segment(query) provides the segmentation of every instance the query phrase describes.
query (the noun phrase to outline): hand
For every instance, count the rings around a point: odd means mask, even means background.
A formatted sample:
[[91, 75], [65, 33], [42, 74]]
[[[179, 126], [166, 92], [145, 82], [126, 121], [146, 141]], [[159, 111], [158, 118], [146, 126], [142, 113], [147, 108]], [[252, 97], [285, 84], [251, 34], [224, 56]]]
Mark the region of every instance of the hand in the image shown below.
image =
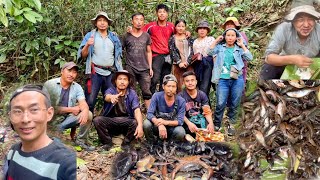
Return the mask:
[[121, 94], [122, 96], [122, 92], [118, 93], [120, 94], [112, 95], [111, 98], [111, 102], [112, 104], [116, 104], [117, 103], [119, 99], [118, 99]]
[[293, 59], [295, 65], [296, 65], [301, 68], [308, 68], [313, 62], [313, 60], [312, 59], [307, 57], [303, 55], [295, 55]]
[[160, 125], [164, 125], [164, 120], [162, 118], [158, 118], [154, 120], [153, 122], [158, 128]]
[[159, 132], [159, 137], [162, 139], [167, 139], [167, 131], [165, 126], [164, 125], [160, 125], [158, 128]]
[[198, 129], [196, 125], [194, 123], [190, 122], [191, 123], [187, 124], [189, 129], [192, 133], [194, 133], [198, 131]]
[[153, 72], [152, 68], [150, 68], [149, 72], [151, 79], [153, 76]]
[[79, 121], [80, 125], [83, 125], [87, 123], [88, 118], [88, 114], [83, 112], [82, 111], [79, 115]]
[[214, 127], [212, 123], [211, 123], [207, 125], [207, 129], [210, 133], [214, 133]]
[[136, 139], [141, 138], [142, 138], [144, 134], [142, 125], [138, 125], [135, 131], [134, 135]]
[[76, 116], [81, 112], [81, 110], [79, 106], [75, 106], [73, 107], [72, 108], [71, 113]]
[[87, 44], [89, 46], [93, 45], [94, 43], [94, 33], [92, 33], [91, 37], [88, 39]]
[[218, 36], [214, 42], [216, 42], [216, 44], [217, 44], [223, 40], [224, 38], [222, 35], [220, 36]]
[[243, 39], [241, 38], [237, 38], [237, 45], [241, 47], [243, 47], [244, 46]]
[[183, 62], [181, 62], [180, 64], [179, 62], [179, 67], [182, 68], [187, 68], [187, 64]]
[[185, 34], [187, 38], [191, 37], [191, 32], [187, 31], [186, 30]]
[[130, 33], [131, 35], [132, 30], [132, 26], [128, 26], [127, 29], [127, 33]]

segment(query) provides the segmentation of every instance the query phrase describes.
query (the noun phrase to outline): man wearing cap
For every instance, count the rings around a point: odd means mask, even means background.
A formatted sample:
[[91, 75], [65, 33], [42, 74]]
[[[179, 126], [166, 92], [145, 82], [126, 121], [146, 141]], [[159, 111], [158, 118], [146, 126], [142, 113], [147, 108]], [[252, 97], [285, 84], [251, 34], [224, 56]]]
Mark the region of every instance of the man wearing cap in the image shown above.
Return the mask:
[[78, 59], [86, 59], [86, 68], [85, 73], [88, 77], [85, 90], [87, 103], [88, 103], [90, 111], [94, 113], [94, 109], [99, 91], [103, 93], [112, 85], [111, 81], [112, 75], [115, 71], [122, 70], [122, 49], [121, 44], [119, 39], [115, 33], [108, 30], [109, 27], [113, 22], [108, 16], [105, 12], [99, 12], [91, 21], [96, 28], [90, 32], [86, 34], [79, 48], [78, 53]]
[[45, 179], [72, 180], [76, 179], [76, 154], [68, 149], [61, 143], [55, 139], [53, 140], [49, 138], [46, 132], [47, 128], [47, 124], [52, 118], [54, 114], [54, 109], [51, 105], [50, 97], [47, 91], [40, 85], [25, 85], [14, 92], [10, 99], [8, 107], [10, 123], [15, 132], [19, 135], [21, 142], [13, 145], [6, 156], [4, 164], [4, 179], [12, 180], [13, 179]]
[[47, 81], [44, 85], [48, 90], [50, 94], [53, 104], [57, 110], [56, 114], [60, 114], [63, 120], [58, 126], [58, 130], [61, 132], [66, 129], [75, 127], [80, 124], [80, 130], [77, 139], [73, 139], [76, 143], [76, 144], [81, 146], [87, 150], [93, 150], [93, 147], [88, 147], [82, 139], [86, 139], [87, 135], [89, 131], [92, 120], [92, 115], [86, 102], [84, 92], [82, 88], [79, 84], [74, 81], [78, 74], [78, 66], [73, 62], [69, 62], [64, 64], [61, 70], [61, 77], [52, 79]]
[[285, 22], [281, 23], [276, 29], [266, 50], [265, 55], [265, 62], [262, 68], [260, 77], [263, 79], [279, 79], [283, 72], [286, 65], [295, 65], [300, 68], [307, 68], [311, 65], [313, 61], [311, 58], [315, 57], [319, 54], [320, 46], [320, 24], [316, 22], [320, 17], [320, 13], [317, 12], [313, 6], [309, 5], [300, 5], [291, 9], [289, 14], [285, 18]]
[[143, 137], [142, 116], [139, 103], [139, 99], [136, 92], [130, 87], [130, 83], [132, 83], [132, 78], [130, 73], [124, 69], [120, 71], [116, 72], [112, 80], [115, 86], [108, 89], [105, 93], [104, 98], [106, 102], [104, 109], [103, 116], [98, 116], [94, 118], [93, 122], [98, 134], [100, 141], [103, 145], [102, 148], [105, 150], [109, 150], [112, 146], [112, 136], [122, 134], [126, 135], [122, 145], [126, 149], [132, 140]]
[[185, 130], [182, 126], [184, 121], [185, 112], [185, 108], [186, 102], [182, 97], [176, 95], [177, 87], [177, 80], [175, 76], [171, 74], [167, 74], [163, 79], [163, 87], [164, 91], [158, 92], [152, 96], [150, 106], [147, 113], [147, 119], [143, 123], [143, 128], [146, 138], [150, 142], [155, 142], [156, 138], [158, 137], [163, 140], [182, 141], [184, 140]]
[[[123, 42], [123, 46], [126, 51], [126, 70], [131, 74], [133, 78], [133, 82], [137, 82], [138, 81], [146, 107], [147, 108], [149, 107], [150, 101], [152, 94], [150, 90], [151, 80], [153, 75], [152, 64], [152, 53], [150, 45], [151, 45], [151, 39], [148, 33], [141, 31], [144, 24], [144, 15], [141, 13], [136, 13], [132, 15], [132, 22], [133, 28], [131, 32], [124, 35]], [[135, 83], [133, 84], [135, 87]]]
[[194, 41], [193, 46], [194, 53], [193, 60], [193, 64], [197, 79], [199, 89], [209, 95], [210, 91], [211, 84], [211, 80], [213, 65], [213, 61], [212, 56], [208, 56], [207, 52], [209, 51], [210, 45], [214, 42], [215, 38], [211, 36], [207, 36], [211, 31], [209, 24], [205, 19], [198, 24], [196, 31], [198, 34], [198, 38]]

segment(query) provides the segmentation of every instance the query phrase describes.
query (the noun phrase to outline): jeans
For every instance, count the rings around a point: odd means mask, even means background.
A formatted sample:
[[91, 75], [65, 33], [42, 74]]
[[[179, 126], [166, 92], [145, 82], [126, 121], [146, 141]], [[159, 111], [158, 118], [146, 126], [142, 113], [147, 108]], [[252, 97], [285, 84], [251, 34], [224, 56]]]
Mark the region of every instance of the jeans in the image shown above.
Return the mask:
[[220, 79], [216, 87], [216, 107], [214, 115], [214, 122], [215, 126], [221, 127], [222, 117], [223, 119], [224, 112], [228, 98], [230, 103], [228, 115], [231, 124], [236, 124], [237, 109], [241, 100], [242, 93], [244, 88], [244, 80], [242, 75], [238, 77], [238, 79]]
[[163, 91], [162, 84], [164, 76], [171, 73], [171, 71], [172, 65], [168, 63], [165, 62], [165, 55], [159, 55], [152, 58], [152, 62], [153, 76], [151, 80], [151, 85], [150, 90], [153, 95], [156, 91], [157, 84], [160, 83], [159, 90], [159, 91]]
[[151, 99], [152, 95], [150, 89], [151, 82], [150, 73], [149, 75], [150, 71], [148, 70], [142, 71], [138, 71], [131, 67], [127, 65], [126, 64], [126, 69], [132, 76], [132, 80], [134, 89], [136, 90], [136, 82], [138, 82], [142, 93], [142, 96], [144, 100], [148, 100]]
[[129, 143], [135, 138], [134, 134], [138, 124], [137, 125], [137, 120], [126, 117], [114, 117], [114, 118], [102, 116], [97, 116], [99, 117], [94, 118], [93, 123], [97, 131], [100, 140], [102, 144], [111, 144], [112, 142], [112, 136], [115, 135], [124, 134], [125, 138], [123, 142], [124, 144]]
[[[151, 121], [147, 120], [144, 120], [143, 124], [143, 128], [146, 139], [150, 142], [153, 142], [157, 139], [155, 138], [159, 138], [159, 132], [158, 127], [154, 125]], [[181, 126], [175, 126], [177, 127], [169, 126], [165, 126], [167, 130], [167, 138], [168, 140], [177, 141], [183, 141], [186, 134], [185, 129]]]
[[[68, 129], [77, 126], [79, 123], [79, 116], [80, 115], [76, 116], [72, 114], [69, 114], [63, 121], [63, 122], [58, 125], [58, 130], [62, 132], [63, 131], [66, 129]], [[80, 125], [80, 130], [78, 136], [76, 137], [80, 139], [82, 138], [86, 138], [89, 132], [91, 124], [93, 117], [92, 113], [90, 111], [89, 114], [88, 119], [85, 125]]]
[[[87, 103], [91, 112], [94, 112], [95, 105], [97, 101], [97, 97], [100, 90], [104, 97], [104, 95], [105, 91], [109, 88], [113, 86], [111, 81], [113, 74], [111, 74], [108, 76], [103, 76], [99, 74], [96, 73], [92, 74], [91, 75], [91, 93], [88, 92], [88, 84], [86, 84], [85, 93]], [[106, 103], [105, 100], [104, 103]]]
[[195, 67], [195, 72], [197, 77], [198, 85], [199, 89], [205, 93], [209, 96], [211, 84], [212, 71], [213, 67], [213, 60], [212, 56], [206, 56], [208, 57], [203, 57], [201, 61], [194, 65]]

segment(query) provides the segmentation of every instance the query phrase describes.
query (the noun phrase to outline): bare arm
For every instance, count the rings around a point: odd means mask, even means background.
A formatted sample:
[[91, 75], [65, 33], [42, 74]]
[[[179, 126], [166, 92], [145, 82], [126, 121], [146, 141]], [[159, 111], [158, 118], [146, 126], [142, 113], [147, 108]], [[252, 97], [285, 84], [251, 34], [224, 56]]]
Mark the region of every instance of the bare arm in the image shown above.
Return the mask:
[[153, 77], [152, 61], [152, 52], [151, 47], [149, 44], [147, 47], [146, 55], [147, 53], [147, 58], [150, 70], [150, 76]]
[[296, 65], [299, 67], [307, 68], [308, 67], [312, 64], [313, 60], [305, 56], [301, 55], [287, 55], [283, 56], [275, 54], [269, 54], [266, 58], [266, 63], [276, 66], [282, 66], [292, 64]]

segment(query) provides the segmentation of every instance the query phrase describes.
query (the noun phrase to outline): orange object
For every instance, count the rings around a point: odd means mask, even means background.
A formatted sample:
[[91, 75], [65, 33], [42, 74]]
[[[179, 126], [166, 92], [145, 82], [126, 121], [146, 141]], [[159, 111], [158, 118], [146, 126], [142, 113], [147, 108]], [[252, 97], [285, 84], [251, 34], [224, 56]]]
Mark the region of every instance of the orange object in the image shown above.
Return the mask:
[[196, 133], [196, 141], [205, 142], [223, 142], [225, 141], [224, 136], [221, 132], [217, 132], [211, 133], [205, 129], [201, 129], [197, 132]]

